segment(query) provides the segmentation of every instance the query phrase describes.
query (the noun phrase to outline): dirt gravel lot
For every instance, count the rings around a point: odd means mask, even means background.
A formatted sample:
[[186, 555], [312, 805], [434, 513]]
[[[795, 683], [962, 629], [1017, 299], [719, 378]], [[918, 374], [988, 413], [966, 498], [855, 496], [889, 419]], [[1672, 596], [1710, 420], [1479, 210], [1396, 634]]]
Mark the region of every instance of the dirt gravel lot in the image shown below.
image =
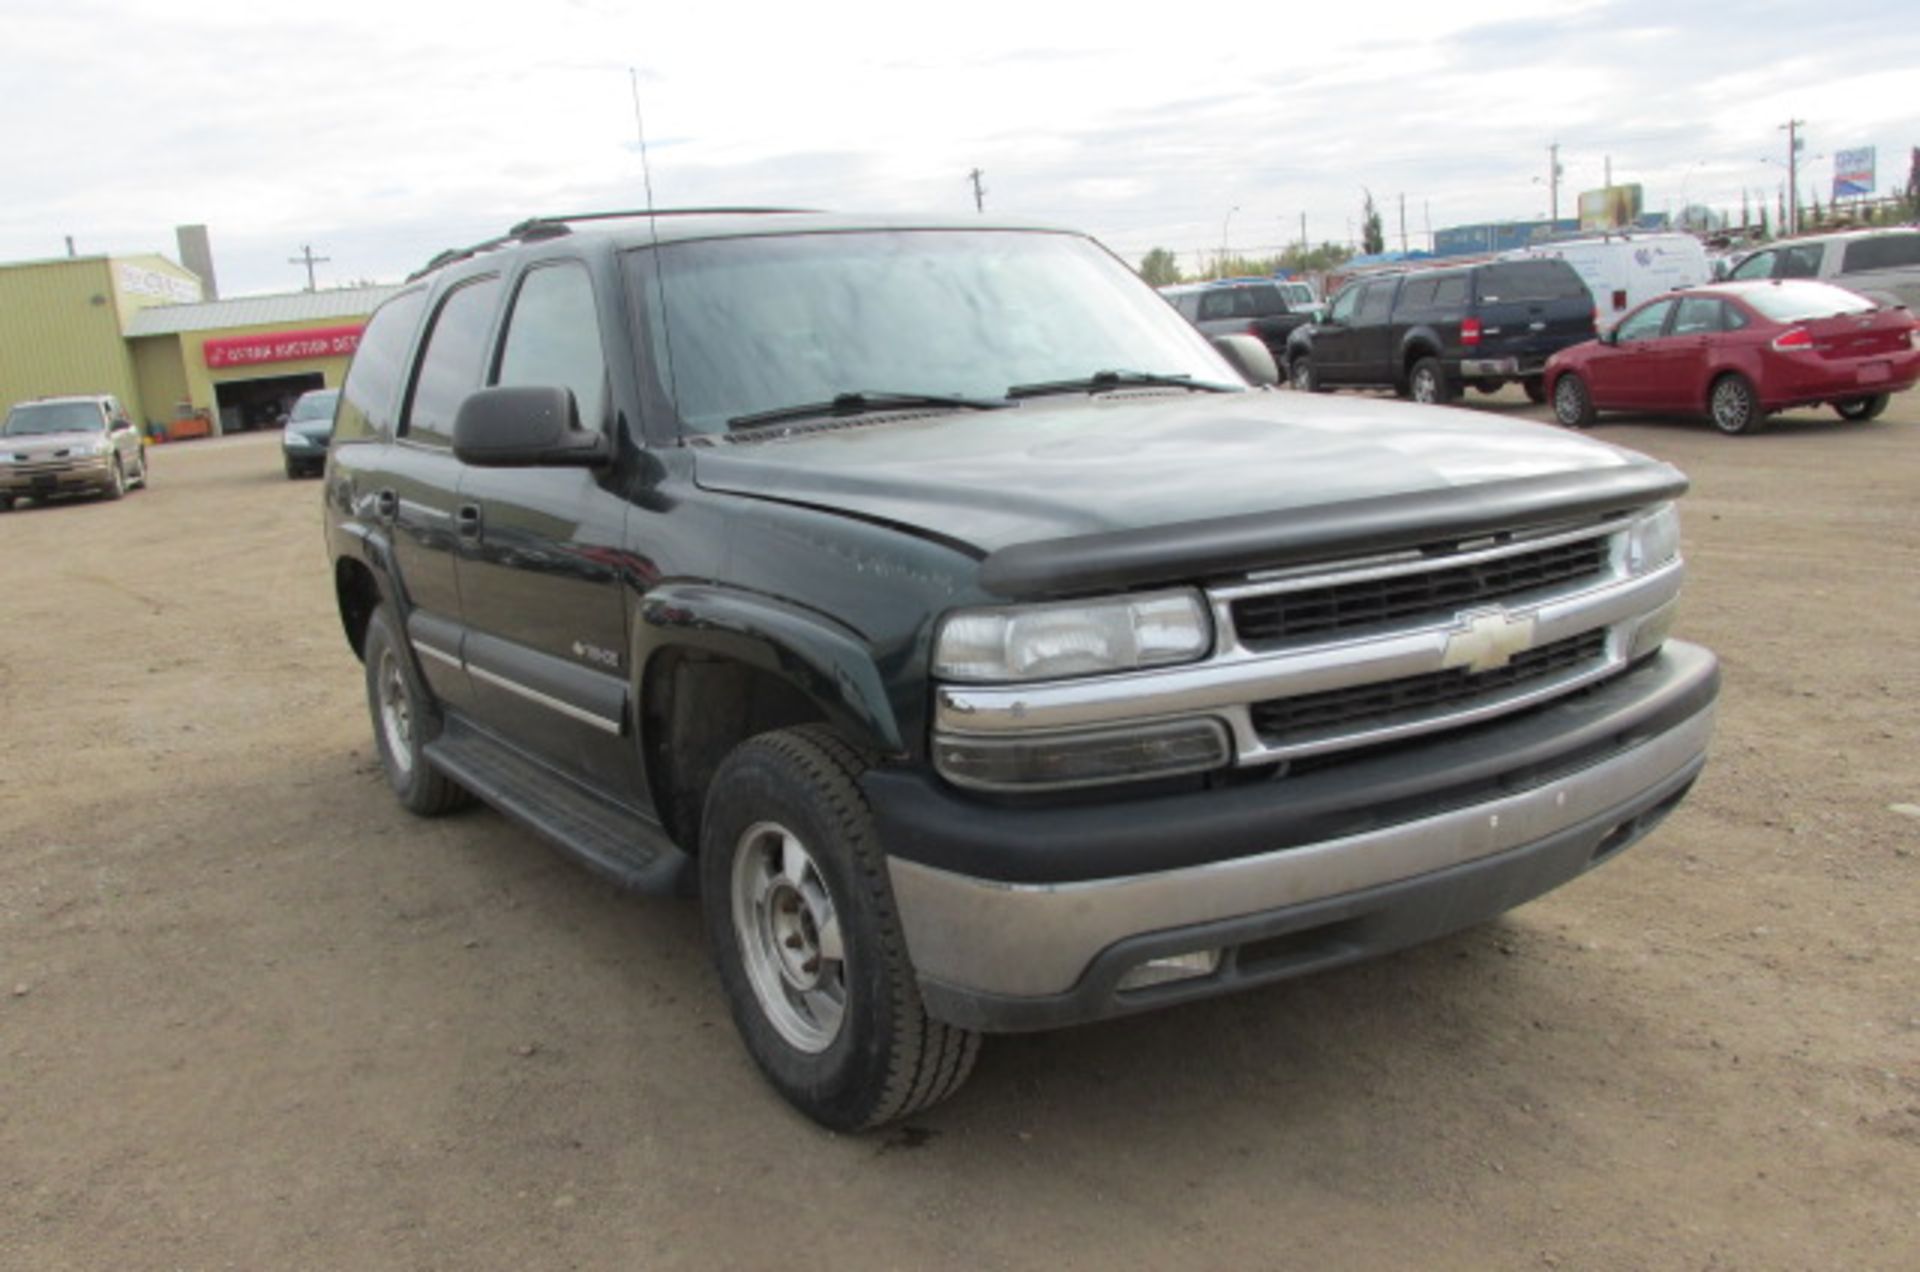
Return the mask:
[[[0, 522], [0, 1268], [308, 1268], [1910, 1268], [1920, 1265], [1920, 607], [1920, 393], [1868, 426], [1800, 412], [1755, 438], [1722, 438], [1700, 423], [1615, 420], [1598, 435], [1677, 462], [1693, 476], [1684, 543], [1694, 571], [1680, 631], [1723, 656], [1727, 684], [1715, 757], [1690, 802], [1651, 839], [1590, 876], [1489, 926], [1377, 963], [1210, 1004], [1057, 1034], [994, 1039], [962, 1095], [907, 1127], [865, 1138], [829, 1136], [791, 1112], [759, 1081], [726, 1020], [692, 903], [621, 896], [488, 810], [428, 823], [399, 810], [375, 769], [359, 674], [332, 610], [315, 484], [284, 481], [272, 435], [156, 449], [153, 489], [120, 502], [20, 508]], [[1481, 404], [1512, 415], [1540, 414], [1512, 392]]]

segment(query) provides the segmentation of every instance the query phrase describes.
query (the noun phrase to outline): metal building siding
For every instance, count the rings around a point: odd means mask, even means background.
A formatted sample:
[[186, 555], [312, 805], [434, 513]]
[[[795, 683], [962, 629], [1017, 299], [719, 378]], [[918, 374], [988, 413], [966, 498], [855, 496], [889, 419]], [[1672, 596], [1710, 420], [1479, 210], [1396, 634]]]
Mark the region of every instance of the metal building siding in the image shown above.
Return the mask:
[[93, 257], [0, 267], [0, 409], [24, 399], [65, 394], [115, 393], [137, 418], [145, 418], [130, 353], [120, 333], [114, 287], [107, 258]]
[[174, 417], [176, 404], [190, 399], [189, 383], [179, 338], [174, 335], [129, 340], [141, 395], [148, 419], [161, 423]]

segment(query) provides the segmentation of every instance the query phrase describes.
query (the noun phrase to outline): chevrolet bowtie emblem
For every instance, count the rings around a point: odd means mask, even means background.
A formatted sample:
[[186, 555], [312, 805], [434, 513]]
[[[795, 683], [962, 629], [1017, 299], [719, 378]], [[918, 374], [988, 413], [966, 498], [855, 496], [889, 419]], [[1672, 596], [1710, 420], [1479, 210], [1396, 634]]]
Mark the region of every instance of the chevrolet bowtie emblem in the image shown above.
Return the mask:
[[1514, 615], [1501, 608], [1462, 613], [1458, 626], [1450, 633], [1443, 659], [1444, 668], [1465, 667], [1472, 675], [1505, 667], [1516, 655], [1532, 648], [1535, 619], [1532, 614]]

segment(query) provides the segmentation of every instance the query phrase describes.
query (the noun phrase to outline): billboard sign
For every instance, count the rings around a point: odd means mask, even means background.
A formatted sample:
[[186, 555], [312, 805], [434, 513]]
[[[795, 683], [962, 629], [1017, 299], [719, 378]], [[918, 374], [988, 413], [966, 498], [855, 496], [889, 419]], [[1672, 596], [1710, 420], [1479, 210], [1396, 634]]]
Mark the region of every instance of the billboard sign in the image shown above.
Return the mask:
[[1876, 153], [1873, 146], [1835, 152], [1832, 195], [1833, 199], [1867, 197], [1872, 195], [1875, 183]]
[[215, 369], [319, 358], [350, 356], [357, 347], [364, 324], [207, 339], [202, 351], [206, 366]]
[[1603, 230], [1632, 226], [1641, 217], [1643, 188], [1638, 184], [1610, 186], [1583, 192], [1579, 196], [1579, 217], [1581, 230]]

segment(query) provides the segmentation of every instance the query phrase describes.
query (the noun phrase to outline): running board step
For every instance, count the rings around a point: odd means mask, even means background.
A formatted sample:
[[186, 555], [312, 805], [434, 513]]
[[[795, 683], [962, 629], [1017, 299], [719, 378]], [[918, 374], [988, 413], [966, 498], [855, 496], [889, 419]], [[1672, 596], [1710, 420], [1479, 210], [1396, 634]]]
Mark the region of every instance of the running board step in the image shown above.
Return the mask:
[[531, 829], [591, 869], [627, 889], [652, 894], [689, 893], [694, 877], [691, 859], [671, 842], [659, 825], [634, 810], [593, 793], [451, 715], [439, 736], [423, 748], [429, 763], [488, 804]]

